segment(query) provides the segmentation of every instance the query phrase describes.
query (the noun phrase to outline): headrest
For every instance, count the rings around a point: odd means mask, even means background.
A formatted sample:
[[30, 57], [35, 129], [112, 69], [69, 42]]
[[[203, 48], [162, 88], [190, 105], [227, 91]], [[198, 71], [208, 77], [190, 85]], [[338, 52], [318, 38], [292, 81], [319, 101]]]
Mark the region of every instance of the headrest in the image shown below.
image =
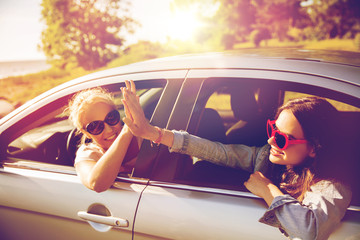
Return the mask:
[[230, 93], [231, 97], [231, 107], [235, 117], [238, 120], [242, 120], [247, 122], [251, 121], [256, 118], [259, 114], [259, 107], [257, 102], [256, 100], [255, 93], [255, 89], [251, 87], [243, 86], [242, 87], [238, 87], [232, 88]]

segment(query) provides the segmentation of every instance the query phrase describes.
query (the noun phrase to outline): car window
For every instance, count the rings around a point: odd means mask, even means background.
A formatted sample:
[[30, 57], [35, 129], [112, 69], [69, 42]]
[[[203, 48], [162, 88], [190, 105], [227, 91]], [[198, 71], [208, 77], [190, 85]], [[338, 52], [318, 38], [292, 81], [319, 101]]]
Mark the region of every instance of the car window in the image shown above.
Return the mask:
[[[266, 127], [265, 129], [266, 119], [273, 115], [274, 111], [280, 103], [279, 97], [281, 93], [279, 89], [265, 85], [260, 81], [253, 81], [251, 82], [246, 79], [233, 79], [220, 78], [205, 80], [198, 97], [189, 124], [188, 132], [206, 139], [227, 144], [245, 144], [251, 146], [262, 146], [266, 144], [267, 140]], [[203, 160], [192, 157], [190, 161], [188, 156], [183, 156], [187, 166], [183, 167], [184, 171], [183, 175], [179, 177], [180, 181], [184, 180], [188, 184], [197, 185], [227, 189], [246, 191], [242, 183], [249, 177], [249, 173], [239, 169], [235, 169], [216, 165]]]
[[[74, 159], [76, 150], [80, 141], [80, 137], [75, 134], [74, 128], [64, 113], [69, 100], [73, 95], [73, 93], [63, 98], [61, 105], [56, 103], [56, 108], [53, 103], [49, 103], [48, 105], [54, 105], [50, 107], [53, 111], [39, 111], [36, 117], [43, 120], [35, 124], [29, 124], [32, 126], [8, 145], [7, 152], [9, 158], [21, 160], [26, 160], [68, 166], [73, 166]], [[139, 83], [137, 86], [141, 104], [147, 117], [150, 119], [160, 97], [163, 89], [163, 84], [156, 84], [152, 85]], [[115, 102], [119, 112], [122, 117], [124, 116], [124, 108], [121, 101], [122, 97], [120, 89], [120, 83], [107, 86], [102, 86], [111, 92], [114, 96]]]
[[[291, 84], [283, 82], [274, 82], [270, 84], [265, 80], [249, 81], [245, 79], [225, 79], [221, 78], [205, 81], [199, 94], [189, 125], [189, 132], [198, 136], [227, 144], [242, 144], [259, 147], [267, 144], [266, 121], [274, 118], [278, 107], [290, 99], [305, 96], [317, 96], [327, 98], [340, 112], [339, 128], [341, 133], [336, 135], [334, 130], [334, 137], [339, 137], [339, 142], [347, 142], [340, 145], [347, 152], [343, 156], [347, 161], [343, 161], [359, 170], [360, 155], [356, 149], [360, 141], [360, 129], [359, 125], [360, 119], [360, 100], [331, 90], [300, 84]], [[187, 184], [246, 191], [243, 184], [250, 174], [240, 169], [232, 169], [210, 163], [201, 159], [192, 158], [189, 165], [188, 156], [184, 156], [184, 160], [187, 164], [186, 169], [179, 179], [185, 180]], [[359, 192], [354, 192], [353, 203], [359, 204]], [[357, 191], [356, 185], [359, 179], [354, 178], [353, 185]]]
[[[360, 107], [352, 106], [354, 105], [349, 104], [339, 101], [329, 98], [325, 98], [339, 111], [349, 111], [360, 112]], [[285, 91], [284, 96], [284, 101], [282, 102], [286, 102], [290, 100], [290, 99], [304, 97], [309, 96], [313, 96], [315, 95], [298, 92], [290, 91]]]

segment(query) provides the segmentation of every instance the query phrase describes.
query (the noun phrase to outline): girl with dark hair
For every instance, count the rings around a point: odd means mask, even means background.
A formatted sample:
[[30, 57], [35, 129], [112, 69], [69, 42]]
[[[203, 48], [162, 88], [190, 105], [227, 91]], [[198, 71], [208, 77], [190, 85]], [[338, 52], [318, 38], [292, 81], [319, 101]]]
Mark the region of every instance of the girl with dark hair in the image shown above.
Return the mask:
[[334, 134], [338, 112], [329, 102], [322, 98], [310, 97], [292, 100], [278, 109], [275, 119], [267, 121], [268, 144], [263, 147], [250, 147], [238, 144], [226, 145], [197, 137], [182, 131], [171, 131], [150, 125], [142, 110], [137, 97], [131, 89], [135, 88], [134, 82], [126, 82], [126, 87], [122, 89], [126, 116], [124, 120], [134, 135], [151, 141], [156, 144], [163, 144], [169, 147], [169, 151], [187, 154], [220, 165], [243, 169], [252, 173], [249, 178], [244, 184], [249, 191], [265, 200], [269, 207], [260, 222], [279, 228], [282, 233], [291, 238], [298, 239], [327, 239], [332, 232], [342, 219], [351, 200], [351, 191], [342, 175], [334, 168], [330, 169], [338, 156], [336, 152]]

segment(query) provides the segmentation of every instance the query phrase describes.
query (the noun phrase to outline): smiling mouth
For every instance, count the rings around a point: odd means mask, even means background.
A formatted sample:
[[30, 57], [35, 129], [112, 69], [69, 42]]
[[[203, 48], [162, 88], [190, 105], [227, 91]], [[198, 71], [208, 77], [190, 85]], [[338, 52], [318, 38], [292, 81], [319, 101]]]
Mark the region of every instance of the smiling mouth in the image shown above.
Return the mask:
[[270, 151], [271, 154], [274, 155], [283, 155], [283, 152], [279, 151], [272, 147]]
[[109, 141], [110, 141], [114, 140], [117, 136], [117, 135], [115, 132], [114, 134], [104, 139], [104, 140]]

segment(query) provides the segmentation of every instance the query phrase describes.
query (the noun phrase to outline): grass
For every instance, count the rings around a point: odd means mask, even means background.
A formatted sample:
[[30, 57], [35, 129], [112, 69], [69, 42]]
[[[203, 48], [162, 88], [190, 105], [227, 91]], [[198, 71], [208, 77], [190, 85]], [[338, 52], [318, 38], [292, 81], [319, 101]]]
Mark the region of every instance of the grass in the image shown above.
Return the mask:
[[70, 73], [69, 72], [58, 70], [60, 69], [51, 68], [51, 69], [37, 73], [29, 74], [22, 76], [11, 77], [5, 78], [0, 80], [0, 86], [4, 94], [3, 97], [5, 97], [11, 102], [16, 105], [22, 104], [31, 99], [52, 88], [65, 82], [88, 73], [89, 72], [79, 69]]
[[[296, 42], [280, 41], [276, 39], [270, 39], [272, 40], [263, 41], [261, 42], [260, 47], [298, 47], [306, 49], [318, 49], [337, 50], [357, 52], [360, 52], [360, 50], [356, 45], [356, 44], [355, 40], [351, 39], [331, 39], [319, 41], [300, 41]], [[251, 42], [245, 42], [247, 43], [243, 43], [235, 45], [236, 50], [237, 49], [246, 48], [252, 48], [256, 46]]]
[[306, 49], [321, 49], [338, 50], [360, 52], [360, 50], [356, 45], [355, 40], [349, 39], [328, 39], [330, 40], [325, 40], [318, 42], [309, 41], [305, 41], [303, 42], [305, 50]]

